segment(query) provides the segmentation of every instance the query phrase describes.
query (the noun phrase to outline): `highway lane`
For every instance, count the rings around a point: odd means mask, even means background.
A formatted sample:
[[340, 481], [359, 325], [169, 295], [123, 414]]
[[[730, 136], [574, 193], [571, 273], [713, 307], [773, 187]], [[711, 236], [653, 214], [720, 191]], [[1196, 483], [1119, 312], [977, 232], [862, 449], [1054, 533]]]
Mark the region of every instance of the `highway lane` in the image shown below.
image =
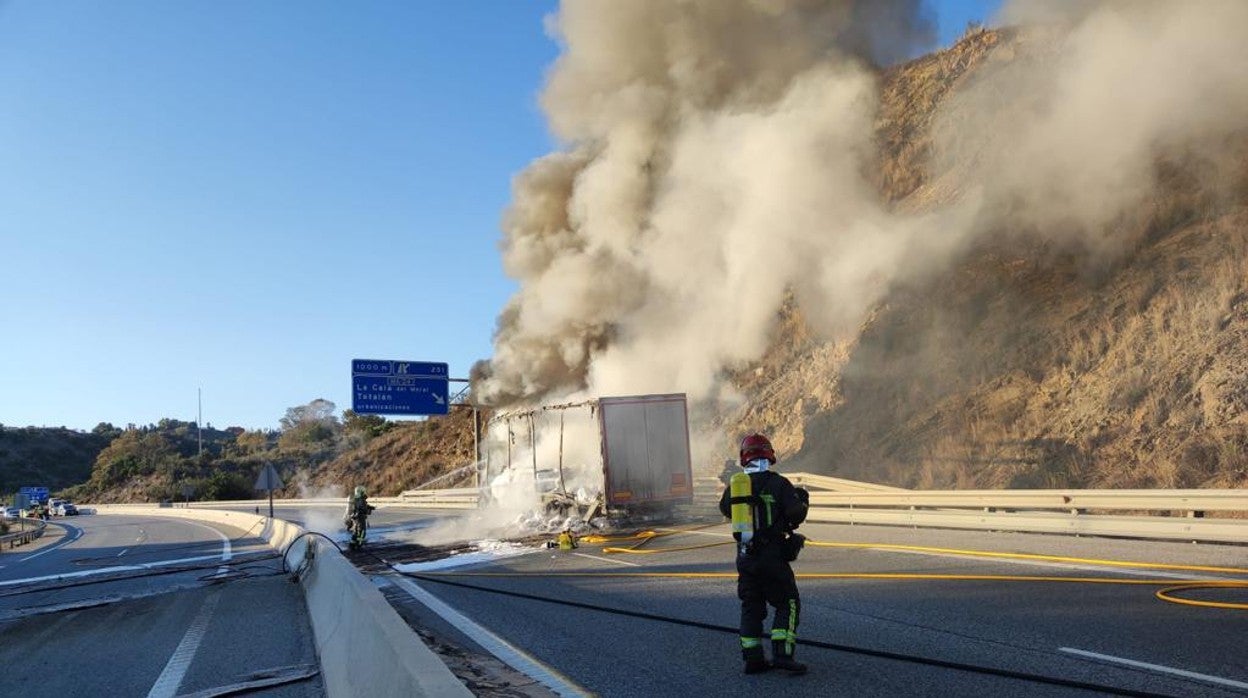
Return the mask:
[[[252, 533], [227, 526], [153, 516], [104, 514], [74, 518], [69, 534], [29, 556], [5, 557], [0, 574], [0, 665], [25, 667], [23, 676], [39, 676], [39, 690], [68, 695], [171, 696], [243, 681], [253, 672], [291, 665], [318, 665], [302, 592], [282, 574], [269, 548]], [[269, 690], [264, 695], [315, 696], [324, 694], [319, 678]], [[162, 573], [184, 567], [201, 568], [172, 574]]]
[[[0, 557], [0, 618], [44, 607], [80, 603], [102, 598], [132, 597], [202, 584], [201, 577], [215, 572], [221, 564], [271, 552], [267, 545], [251, 532], [197, 522], [142, 515], [101, 515], [75, 517], [49, 525], [65, 532], [40, 549]], [[172, 574], [177, 568], [196, 568], [187, 573]], [[117, 583], [106, 580], [122, 577]]]
[[[1243, 695], [1248, 693], [1248, 612], [1169, 605], [1152, 597], [1158, 587], [1044, 582], [831, 579], [799, 581], [803, 594], [802, 639], [1170, 695]], [[747, 694], [774, 690], [797, 695], [1073, 695], [1073, 689], [831, 649], [802, 646], [798, 655], [813, 666], [809, 676], [741, 676], [735, 631], [737, 608], [733, 579], [452, 577], [450, 581], [723, 626], [724, 632], [623, 616], [422, 581], [417, 584], [495, 634], [600, 695]], [[812, 525], [802, 529], [815, 540], [970, 549], [1248, 568], [1248, 548], [1017, 534], [920, 530], [880, 527]], [[1139, 580], [1196, 574], [1045, 560], [1002, 560], [954, 554], [869, 548], [809, 548], [796, 565], [798, 572], [1087, 576]], [[622, 572], [731, 571], [731, 548], [724, 546], [654, 555], [606, 555], [588, 545], [571, 554], [545, 550], [471, 568], [471, 572]], [[656, 540], [647, 548], [725, 541], [725, 527]], [[1227, 600], [1248, 601], [1248, 592], [1217, 592]], [[445, 622], [427, 621], [445, 632]]]
[[64, 574], [77, 574], [108, 567], [144, 564], [160, 560], [229, 557], [256, 549], [257, 544], [263, 544], [254, 534], [226, 527], [218, 528], [202, 523], [142, 515], [92, 515], [55, 520], [49, 524], [49, 532], [58, 531], [57, 537], [47, 536], [53, 542], [35, 550], [17, 549], [0, 557], [0, 584], [18, 579]]

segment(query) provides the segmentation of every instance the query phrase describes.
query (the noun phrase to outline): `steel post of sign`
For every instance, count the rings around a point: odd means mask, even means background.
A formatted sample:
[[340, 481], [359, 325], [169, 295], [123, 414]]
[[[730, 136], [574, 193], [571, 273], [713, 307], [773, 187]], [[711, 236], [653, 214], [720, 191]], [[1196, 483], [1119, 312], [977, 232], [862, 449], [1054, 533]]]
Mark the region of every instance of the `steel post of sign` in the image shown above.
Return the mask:
[[482, 474], [482, 470], [480, 447], [480, 430], [479, 409], [471, 389], [471, 379], [461, 378], [447, 378], [450, 383], [462, 383], [466, 386], [450, 398], [451, 406], [460, 407], [469, 407], [472, 411], [474, 448], [473, 452], [474, 466], [474, 485], [479, 488], [485, 479]]
[[529, 416], [529, 426], [530, 446], [534, 479], [536, 484], [538, 471], [535, 438], [535, 422], [534, 417], [531, 413]]
[[271, 464], [267, 464], [257, 479], [255, 489], [268, 491], [269, 507], [269, 518], [274, 519], [273, 490], [284, 487], [285, 486], [276, 470]]

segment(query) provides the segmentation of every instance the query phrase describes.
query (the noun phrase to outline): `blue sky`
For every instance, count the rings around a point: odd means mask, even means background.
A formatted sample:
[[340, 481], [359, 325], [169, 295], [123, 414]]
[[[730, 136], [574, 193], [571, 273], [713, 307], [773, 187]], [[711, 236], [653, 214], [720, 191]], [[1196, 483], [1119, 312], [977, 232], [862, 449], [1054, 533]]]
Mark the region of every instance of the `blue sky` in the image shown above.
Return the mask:
[[[500, 268], [498, 218], [508, 202], [511, 175], [554, 147], [535, 100], [558, 47], [544, 34], [543, 17], [556, 9], [554, 0], [435, 2], [218, 1], [210, 2], [15, 0], [0, 6], [0, 319], [0, 424], [89, 428], [101, 421], [144, 424], [164, 418], [195, 419], [197, 389], [202, 388], [206, 424], [274, 429], [287, 407], [322, 397], [349, 408], [351, 358], [386, 358], [449, 362], [452, 376], [465, 377], [474, 360], [489, 357], [496, 315], [515, 288]], [[1000, 0], [934, 2], [943, 44], [960, 34], [968, 20], [989, 18]]]

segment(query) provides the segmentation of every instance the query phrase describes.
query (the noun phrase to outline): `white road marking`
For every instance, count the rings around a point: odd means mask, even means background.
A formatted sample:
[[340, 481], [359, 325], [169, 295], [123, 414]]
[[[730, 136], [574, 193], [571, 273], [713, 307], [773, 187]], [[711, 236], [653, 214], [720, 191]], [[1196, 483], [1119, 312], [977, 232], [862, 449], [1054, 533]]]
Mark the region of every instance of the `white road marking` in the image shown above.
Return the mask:
[[1201, 681], [1242, 689], [1248, 689], [1248, 683], [1205, 674], [1127, 659], [1073, 648], [1061, 647], [1059, 651], [1109, 662], [1117, 663], [1156, 672], [1170, 674]]
[[[27, 578], [0, 581], [0, 587], [44, 581], [67, 579], [120, 572], [146, 570], [159, 567], [221, 559], [219, 554], [199, 556], [146, 563], [142, 563], [101, 568], [89, 570]], [[267, 551], [258, 550], [249, 554], [263, 554]]]
[[177, 691], [198, 649], [205, 633], [212, 614], [220, 598], [220, 591], [213, 591], [205, 600], [190, 626], [148, 694], [148, 698], [173, 698]]
[[120, 557], [124, 555], [131, 548], [126, 548], [119, 552], [116, 557]]
[[617, 564], [638, 567], [643, 565], [622, 560], [596, 556], [594, 555], [582, 553], [571, 553], [574, 555], [601, 561], [611, 562]]
[[211, 531], [221, 538], [223, 547], [221, 557], [222, 562], [231, 560], [232, 554], [231, 543], [229, 537], [219, 530], [213, 527], [200, 523], [194, 521], [184, 520], [183, 523], [191, 524]]
[[73, 537], [52, 545], [45, 549], [21, 559], [17, 562], [24, 562], [39, 556], [59, 549], [77, 540], [83, 536], [83, 529], [72, 528], [67, 525], [74, 533]]
[[561, 696], [587, 696], [592, 695], [571, 680], [457, 611], [409, 579], [398, 577], [393, 580], [412, 596], [506, 664], [529, 676]]

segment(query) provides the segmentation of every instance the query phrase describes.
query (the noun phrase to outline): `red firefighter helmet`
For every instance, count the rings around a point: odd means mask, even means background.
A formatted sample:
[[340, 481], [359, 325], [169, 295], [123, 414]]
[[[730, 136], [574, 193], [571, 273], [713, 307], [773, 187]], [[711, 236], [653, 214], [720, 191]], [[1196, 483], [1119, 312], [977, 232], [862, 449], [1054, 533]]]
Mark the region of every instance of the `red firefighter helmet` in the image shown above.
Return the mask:
[[771, 442], [763, 435], [757, 432], [747, 436], [742, 440], [740, 448], [740, 466], [745, 467], [750, 461], [761, 458], [766, 458], [771, 464], [775, 464], [777, 460]]

